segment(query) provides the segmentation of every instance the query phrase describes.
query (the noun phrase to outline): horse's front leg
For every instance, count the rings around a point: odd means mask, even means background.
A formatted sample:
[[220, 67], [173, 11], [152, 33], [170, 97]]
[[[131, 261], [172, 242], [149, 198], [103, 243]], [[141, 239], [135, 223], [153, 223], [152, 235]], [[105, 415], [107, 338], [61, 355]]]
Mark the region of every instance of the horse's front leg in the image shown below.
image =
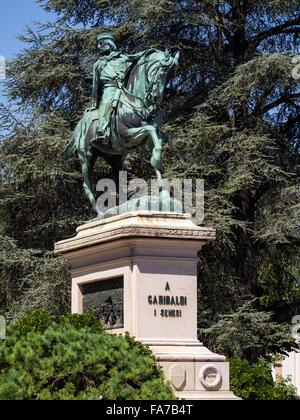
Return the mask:
[[150, 126], [151, 128], [149, 131], [149, 136], [151, 140], [152, 144], [152, 153], [151, 164], [153, 167], [156, 173], [159, 180], [161, 180], [162, 176], [161, 174], [162, 172], [162, 151], [163, 139], [162, 137], [157, 135], [157, 130], [154, 126]]
[[152, 125], [147, 125], [142, 127], [130, 129], [131, 142], [140, 143], [143, 139], [148, 138], [148, 142], [152, 148], [151, 164], [157, 174], [158, 178], [161, 179], [162, 165], [162, 149], [163, 139], [158, 136], [156, 127]]

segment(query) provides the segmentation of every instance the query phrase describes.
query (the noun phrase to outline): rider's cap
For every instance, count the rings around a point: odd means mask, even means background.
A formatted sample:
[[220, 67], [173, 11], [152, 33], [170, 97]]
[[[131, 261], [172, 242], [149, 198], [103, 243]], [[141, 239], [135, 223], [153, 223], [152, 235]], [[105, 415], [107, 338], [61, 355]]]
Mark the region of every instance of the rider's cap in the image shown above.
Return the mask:
[[97, 35], [97, 39], [98, 41], [104, 39], [109, 39], [113, 41], [115, 41], [115, 38], [113, 34], [111, 33], [102, 33]]

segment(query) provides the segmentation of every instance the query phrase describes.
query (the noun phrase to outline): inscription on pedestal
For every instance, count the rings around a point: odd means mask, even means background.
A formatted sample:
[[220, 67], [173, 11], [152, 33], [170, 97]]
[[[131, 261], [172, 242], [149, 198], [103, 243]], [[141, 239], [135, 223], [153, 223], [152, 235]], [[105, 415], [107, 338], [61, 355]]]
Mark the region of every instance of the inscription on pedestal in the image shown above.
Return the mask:
[[[154, 295], [148, 295], [148, 304], [154, 307], [154, 316], [157, 317], [158, 315], [163, 318], [182, 318], [182, 309], [181, 308], [187, 306], [188, 302], [186, 296]], [[171, 292], [169, 283], [166, 283], [165, 292]], [[160, 307], [168, 307], [168, 309], [162, 308]]]
[[83, 311], [85, 314], [88, 309], [95, 311], [97, 319], [99, 320], [105, 329], [119, 329], [124, 327], [124, 316], [123, 311], [124, 305], [123, 301], [124, 293], [124, 284], [123, 277], [115, 278], [91, 283], [82, 286], [83, 304]]

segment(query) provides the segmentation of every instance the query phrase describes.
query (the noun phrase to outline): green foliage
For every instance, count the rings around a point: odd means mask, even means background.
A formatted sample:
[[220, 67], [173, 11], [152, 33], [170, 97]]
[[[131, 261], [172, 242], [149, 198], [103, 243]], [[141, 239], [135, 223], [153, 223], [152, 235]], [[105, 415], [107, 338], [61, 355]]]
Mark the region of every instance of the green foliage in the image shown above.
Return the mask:
[[[20, 335], [25, 336], [31, 332], [35, 333], [36, 332], [43, 334], [50, 325], [52, 323], [55, 321], [54, 317], [50, 315], [47, 311], [43, 310], [36, 310], [31, 312], [27, 311], [26, 315], [21, 318], [16, 322], [12, 326], [12, 330], [18, 332]], [[58, 317], [57, 324], [61, 326], [66, 325], [71, 325], [78, 329], [87, 327], [94, 333], [99, 333], [103, 331], [103, 328], [101, 324], [95, 317], [95, 311], [88, 310], [86, 314], [68, 314]], [[128, 337], [128, 339], [132, 340], [133, 345], [135, 345], [134, 339]]]
[[290, 313], [291, 319], [294, 314], [297, 314], [298, 306], [300, 300], [299, 277], [297, 272], [299, 265], [299, 255], [292, 249], [290, 256], [288, 256], [279, 250], [273, 249], [272, 252], [273, 256], [260, 265], [258, 273], [258, 282], [261, 292], [260, 302], [262, 306], [269, 308], [276, 311], [279, 319]]
[[12, 327], [7, 327], [7, 339], [0, 344], [0, 400], [97, 400], [101, 399], [118, 400], [129, 400], [152, 399], [164, 400], [175, 399], [171, 386], [165, 382], [161, 369], [157, 367], [154, 356], [131, 338], [107, 334], [101, 327], [96, 328], [96, 322], [90, 312], [87, 316], [78, 316], [69, 315], [60, 319], [59, 323], [50, 322], [51, 318], [49, 314], [37, 311], [27, 315]]
[[230, 359], [230, 386], [234, 394], [246, 400], [297, 400], [296, 388], [290, 383], [288, 379], [282, 379], [276, 383], [274, 383], [271, 372], [271, 365], [263, 360], [259, 360], [256, 364], [251, 364], [245, 360], [241, 361], [236, 359]]
[[29, 310], [41, 309], [48, 310], [52, 315], [57, 316], [68, 311], [70, 300], [71, 282], [69, 276], [68, 265], [60, 258], [55, 257], [52, 252], [46, 252], [39, 249], [23, 249], [18, 246], [16, 241], [7, 236], [0, 235], [0, 308], [5, 311], [8, 319], [14, 321], [19, 317], [23, 315]]
[[72, 325], [73, 326], [77, 329], [88, 327], [90, 328], [91, 332], [95, 333], [99, 333], [103, 331], [103, 328], [101, 324], [95, 317], [95, 315], [94, 311], [88, 310], [85, 315], [77, 314], [69, 314], [61, 316], [58, 320], [58, 324], [62, 326], [66, 324]]
[[45, 311], [41, 310], [36, 310], [32, 312], [28, 311], [25, 316], [21, 318], [11, 327], [13, 331], [17, 332], [22, 336], [26, 337], [30, 333], [39, 333], [43, 334], [53, 321], [51, 315]]
[[291, 336], [291, 329], [284, 324], [277, 323], [273, 320], [274, 314], [270, 312], [258, 311], [253, 304], [256, 302], [249, 302], [238, 309], [236, 312], [224, 315], [219, 315], [215, 322], [208, 323], [206, 319], [200, 318], [199, 322], [202, 327], [199, 332], [201, 341], [210, 349], [220, 354], [224, 354], [228, 357], [242, 360], [245, 359], [255, 364], [262, 356], [265, 360], [272, 361], [272, 355], [280, 353], [285, 354], [298, 347]]

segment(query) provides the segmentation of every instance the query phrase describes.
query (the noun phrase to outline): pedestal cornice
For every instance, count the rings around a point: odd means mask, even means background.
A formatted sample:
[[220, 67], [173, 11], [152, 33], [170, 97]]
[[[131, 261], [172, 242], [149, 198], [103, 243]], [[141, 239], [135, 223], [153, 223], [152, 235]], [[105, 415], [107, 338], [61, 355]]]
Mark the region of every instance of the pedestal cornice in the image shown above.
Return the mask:
[[73, 238], [61, 241], [55, 244], [55, 254], [62, 254], [79, 249], [117, 240], [125, 238], [127, 239], [136, 237], [151, 238], [179, 239], [196, 241], [205, 243], [216, 239], [216, 231], [210, 228], [200, 227], [193, 224], [190, 214], [166, 213], [144, 212], [133, 212], [127, 214], [110, 218], [110, 219], [92, 222], [79, 227], [77, 230], [77, 235]]

